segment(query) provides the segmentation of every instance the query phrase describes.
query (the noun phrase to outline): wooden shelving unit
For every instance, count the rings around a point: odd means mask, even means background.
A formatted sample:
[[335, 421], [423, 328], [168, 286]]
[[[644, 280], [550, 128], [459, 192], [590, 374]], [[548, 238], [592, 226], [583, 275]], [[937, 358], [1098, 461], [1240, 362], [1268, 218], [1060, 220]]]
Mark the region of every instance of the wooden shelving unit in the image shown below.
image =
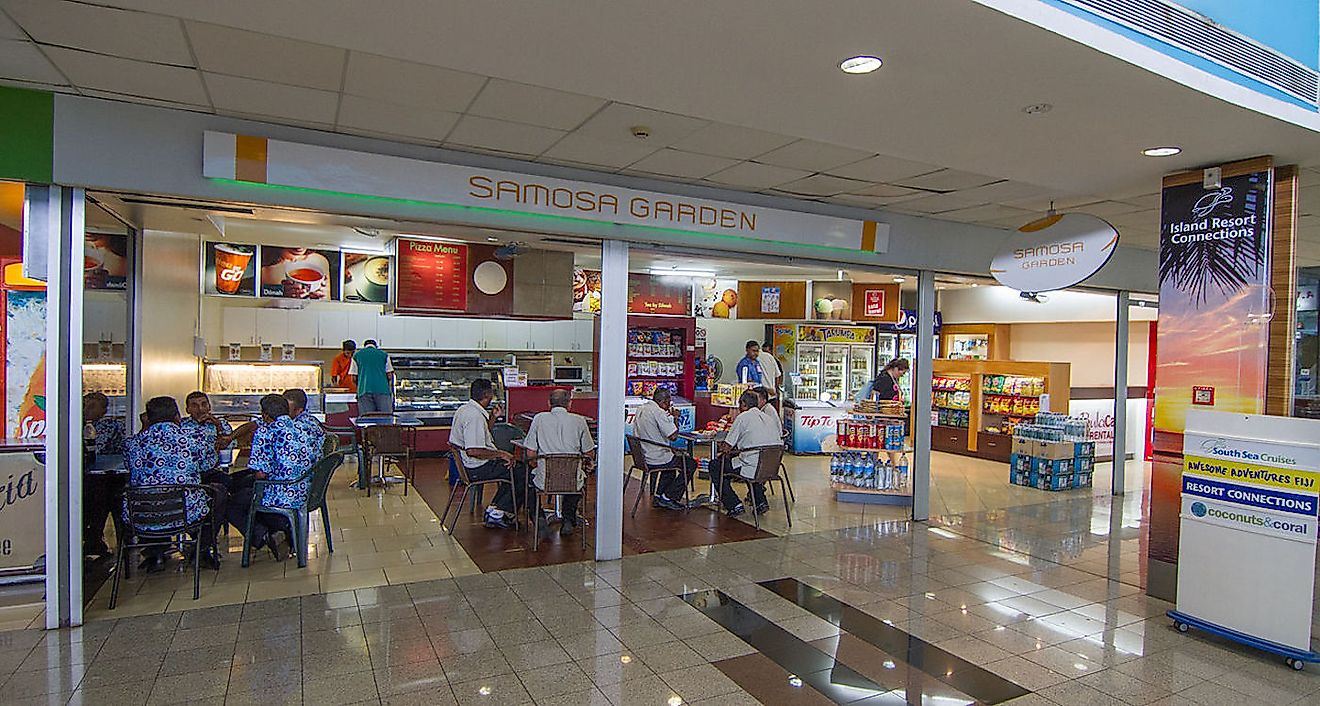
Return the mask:
[[[1040, 411], [1052, 411], [1067, 412], [1070, 400], [1070, 363], [1028, 362], [993, 360], [958, 360], [936, 359], [933, 366], [934, 377], [970, 377], [969, 427], [965, 428], [944, 427], [936, 425], [932, 426], [932, 448], [935, 450], [1006, 461], [1011, 453], [1012, 439], [1010, 435], [986, 431], [990, 415], [984, 409], [986, 404], [985, 379], [991, 376], [1003, 376], [1042, 379], [1042, 399], [1048, 401], [1048, 406], [1040, 405]], [[996, 415], [993, 420], [998, 421], [1003, 415]]]

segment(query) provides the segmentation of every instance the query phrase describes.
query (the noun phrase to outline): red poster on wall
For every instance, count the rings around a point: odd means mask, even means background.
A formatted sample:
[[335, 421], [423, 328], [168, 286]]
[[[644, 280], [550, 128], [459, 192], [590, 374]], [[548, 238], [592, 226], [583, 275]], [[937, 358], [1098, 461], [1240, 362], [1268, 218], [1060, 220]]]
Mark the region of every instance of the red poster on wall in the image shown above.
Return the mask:
[[464, 245], [409, 238], [397, 238], [396, 243], [396, 287], [395, 310], [401, 312], [430, 313], [445, 313], [464, 312], [467, 307], [468, 248]]

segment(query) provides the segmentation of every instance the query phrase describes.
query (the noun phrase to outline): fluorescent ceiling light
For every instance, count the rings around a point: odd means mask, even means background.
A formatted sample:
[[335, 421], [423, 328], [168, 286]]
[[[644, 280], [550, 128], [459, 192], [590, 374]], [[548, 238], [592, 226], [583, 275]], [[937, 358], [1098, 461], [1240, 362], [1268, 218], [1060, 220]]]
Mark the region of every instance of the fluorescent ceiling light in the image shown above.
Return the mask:
[[1182, 152], [1182, 148], [1175, 146], [1162, 146], [1149, 148], [1142, 151], [1142, 155], [1153, 157], [1164, 157], [1177, 155]]
[[707, 270], [679, 269], [653, 268], [649, 268], [649, 274], [657, 276], [696, 277], [714, 277], [717, 273]]
[[853, 74], [864, 74], [874, 72], [882, 66], [883, 62], [879, 57], [864, 55], [860, 55], [845, 59], [839, 64], [839, 68], [846, 73]]

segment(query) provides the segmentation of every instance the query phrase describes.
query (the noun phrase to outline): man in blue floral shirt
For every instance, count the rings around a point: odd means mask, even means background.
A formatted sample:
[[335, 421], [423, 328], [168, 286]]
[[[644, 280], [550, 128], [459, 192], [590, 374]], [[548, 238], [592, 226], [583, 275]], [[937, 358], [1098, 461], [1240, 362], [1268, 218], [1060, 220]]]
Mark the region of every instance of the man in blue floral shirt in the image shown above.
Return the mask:
[[317, 459], [321, 458], [324, 443], [327, 435], [324, 429], [314, 415], [306, 409], [308, 400], [305, 390], [297, 388], [284, 390], [283, 395], [289, 403], [290, 417], [302, 435], [302, 438]]
[[[125, 441], [125, 454], [129, 475], [129, 486], [135, 488], [177, 484], [202, 484], [201, 473], [189, 441], [180, 428], [180, 415], [176, 401], [169, 397], [156, 397], [148, 401], [143, 419], [144, 430]], [[223, 511], [223, 494], [213, 509], [207, 492], [200, 490], [185, 490], [186, 514], [189, 524], [220, 515]], [[202, 543], [205, 564], [218, 570], [219, 561], [214, 548], [216, 526], [212, 525], [202, 530], [202, 536], [193, 538]], [[161, 564], [159, 552], [148, 552], [144, 563], [147, 570], [160, 570]], [[144, 525], [140, 529], [158, 529], [151, 525]]]
[[[314, 450], [290, 417], [289, 403], [282, 395], [270, 394], [261, 399], [262, 422], [254, 432], [248, 467], [254, 472], [253, 478], [284, 481], [298, 479], [319, 459], [319, 446]], [[258, 513], [253, 525], [251, 541], [253, 547], [267, 546], [278, 562], [286, 559], [291, 530], [282, 516], [271, 513]], [[308, 489], [307, 480], [294, 484], [270, 486], [264, 489], [260, 504], [272, 507], [297, 508], [305, 502]], [[251, 485], [235, 491], [228, 512], [228, 521], [242, 532], [246, 530], [247, 517], [255, 490]], [[283, 546], [274, 532], [284, 532], [286, 539]]]
[[107, 396], [100, 392], [91, 392], [83, 396], [83, 422], [94, 429], [96, 453], [101, 454], [123, 455], [125, 449], [124, 420], [120, 418], [107, 416], [109, 401]]
[[[124, 426], [122, 418], [107, 416], [109, 401], [105, 393], [91, 392], [83, 396], [83, 437], [85, 442], [84, 495], [84, 554], [90, 556], [108, 556], [110, 552], [104, 538], [106, 522], [113, 508], [120, 507], [125, 481], [121, 474], [94, 472], [96, 457], [119, 456], [124, 454]], [[102, 459], [112, 463], [113, 459]]]
[[230, 443], [233, 430], [229, 423], [213, 414], [209, 397], [201, 391], [194, 391], [185, 398], [185, 410], [188, 416], [181, 421], [180, 427], [189, 443], [205, 482], [214, 482], [229, 487], [229, 478], [227, 473], [220, 468], [220, 457], [219, 450]]

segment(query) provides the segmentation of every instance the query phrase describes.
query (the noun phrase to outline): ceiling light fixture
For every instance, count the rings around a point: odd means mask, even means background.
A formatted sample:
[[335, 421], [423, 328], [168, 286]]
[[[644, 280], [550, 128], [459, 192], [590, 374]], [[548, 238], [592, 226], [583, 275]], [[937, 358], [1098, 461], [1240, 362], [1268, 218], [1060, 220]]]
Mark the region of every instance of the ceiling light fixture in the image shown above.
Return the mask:
[[1182, 148], [1175, 146], [1161, 146], [1144, 149], [1142, 152], [1143, 155], [1151, 157], [1165, 157], [1172, 156], [1182, 153]]
[[896, 276], [892, 278], [895, 283], [903, 283], [907, 280], [904, 277]]
[[867, 55], [859, 55], [845, 59], [839, 64], [839, 68], [844, 72], [850, 74], [864, 74], [873, 72], [877, 70], [883, 65], [883, 61], [878, 57]]

